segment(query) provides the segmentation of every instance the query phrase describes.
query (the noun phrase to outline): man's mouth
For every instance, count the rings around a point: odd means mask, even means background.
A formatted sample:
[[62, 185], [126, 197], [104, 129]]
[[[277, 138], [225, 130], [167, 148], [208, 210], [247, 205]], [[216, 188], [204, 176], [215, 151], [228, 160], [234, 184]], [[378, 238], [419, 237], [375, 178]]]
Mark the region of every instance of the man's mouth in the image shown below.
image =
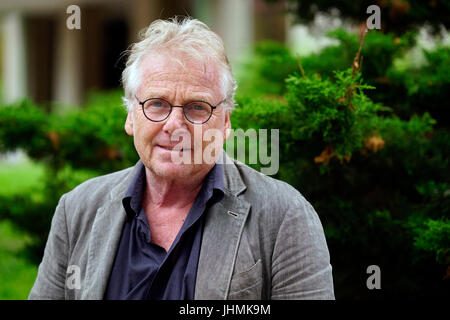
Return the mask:
[[185, 151], [189, 151], [192, 149], [189, 147], [171, 146], [156, 145], [159, 147], [166, 150], [171, 151], [181, 151], [181, 152]]

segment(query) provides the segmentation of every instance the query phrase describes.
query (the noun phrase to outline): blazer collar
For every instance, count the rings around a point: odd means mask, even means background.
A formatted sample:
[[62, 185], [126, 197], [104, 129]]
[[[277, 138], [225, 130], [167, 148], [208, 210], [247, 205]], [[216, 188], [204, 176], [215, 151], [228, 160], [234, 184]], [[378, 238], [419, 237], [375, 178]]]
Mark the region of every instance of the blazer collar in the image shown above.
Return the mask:
[[225, 151], [222, 152], [221, 162], [223, 163], [224, 173], [224, 184], [226, 189], [234, 196], [238, 196], [245, 191], [247, 187], [243, 181], [240, 173], [236, 165], [236, 163], [240, 164], [238, 161], [231, 158], [227, 155]]
[[223, 160], [225, 194], [222, 201], [211, 206], [206, 214], [201, 248], [197, 272], [196, 284], [194, 298], [197, 300], [222, 300], [227, 299], [240, 241], [245, 223], [251, 207], [251, 204], [238, 195], [243, 193], [247, 188], [242, 179], [238, 168], [234, 160], [229, 157], [223, 152], [222, 162]]
[[122, 202], [122, 199], [128, 187], [140, 166], [138, 162], [129, 172], [124, 179], [113, 188], [110, 193], [109, 201], [105, 202], [102, 207], [97, 210], [89, 238], [88, 249], [88, 254], [84, 284], [84, 289], [80, 299], [95, 300], [102, 300], [107, 284], [120, 239], [126, 215]]

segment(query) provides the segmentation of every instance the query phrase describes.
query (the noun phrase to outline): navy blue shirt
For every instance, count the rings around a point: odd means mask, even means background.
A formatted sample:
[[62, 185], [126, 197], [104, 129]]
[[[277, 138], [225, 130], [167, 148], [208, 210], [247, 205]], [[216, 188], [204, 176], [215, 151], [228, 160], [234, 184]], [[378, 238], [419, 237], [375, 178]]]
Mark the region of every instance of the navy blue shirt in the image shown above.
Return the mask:
[[143, 163], [134, 178], [122, 200], [127, 216], [105, 294], [103, 299], [126, 300], [140, 300], [147, 299], [166, 300], [193, 300], [198, 262], [202, 238], [205, 208], [221, 200], [224, 194], [223, 169], [221, 164], [216, 164], [206, 176], [201, 189], [180, 230], [168, 252], [163, 248], [151, 242], [151, 232], [145, 212], [142, 206], [143, 194], [146, 182], [145, 169]]

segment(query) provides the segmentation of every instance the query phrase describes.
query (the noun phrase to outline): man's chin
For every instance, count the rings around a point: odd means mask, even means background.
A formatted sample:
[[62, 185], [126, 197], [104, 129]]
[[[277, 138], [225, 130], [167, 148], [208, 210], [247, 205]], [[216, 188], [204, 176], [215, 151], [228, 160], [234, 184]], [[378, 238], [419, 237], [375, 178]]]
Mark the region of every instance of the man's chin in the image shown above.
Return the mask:
[[182, 179], [192, 176], [193, 170], [193, 164], [178, 164], [170, 162], [166, 162], [164, 163], [159, 163], [151, 167], [151, 170], [158, 176], [169, 180], [173, 180]]

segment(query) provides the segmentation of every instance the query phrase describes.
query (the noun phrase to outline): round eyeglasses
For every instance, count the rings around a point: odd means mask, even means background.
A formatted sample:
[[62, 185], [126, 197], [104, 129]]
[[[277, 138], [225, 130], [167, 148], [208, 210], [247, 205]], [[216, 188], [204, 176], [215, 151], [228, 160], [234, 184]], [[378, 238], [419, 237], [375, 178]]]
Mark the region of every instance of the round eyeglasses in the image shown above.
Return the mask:
[[225, 99], [220, 102], [215, 106], [213, 106], [207, 102], [201, 101], [192, 101], [180, 106], [176, 106], [165, 100], [160, 98], [150, 98], [142, 102], [136, 97], [136, 99], [141, 106], [144, 114], [147, 119], [154, 122], [161, 122], [167, 119], [171, 113], [173, 108], [178, 107], [183, 108], [183, 113], [186, 119], [193, 124], [202, 124], [207, 122], [210, 118], [214, 110], [221, 104], [227, 100]]

